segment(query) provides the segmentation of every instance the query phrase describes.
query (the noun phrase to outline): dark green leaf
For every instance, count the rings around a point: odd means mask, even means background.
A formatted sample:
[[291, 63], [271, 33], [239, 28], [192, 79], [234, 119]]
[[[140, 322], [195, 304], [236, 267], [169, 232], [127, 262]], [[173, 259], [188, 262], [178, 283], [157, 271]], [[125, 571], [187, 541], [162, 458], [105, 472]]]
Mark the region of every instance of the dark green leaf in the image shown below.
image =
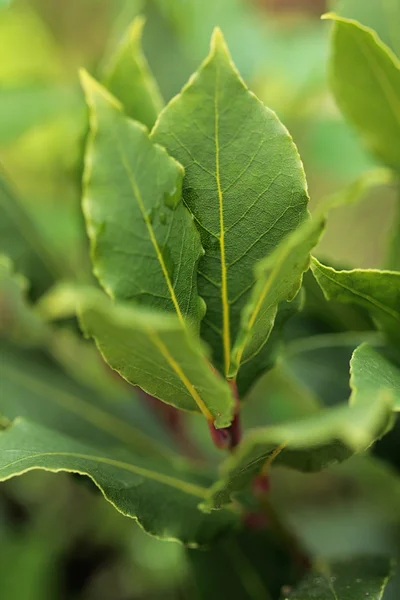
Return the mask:
[[290, 557], [282, 546], [267, 529], [260, 528], [258, 531], [246, 530], [228, 536], [205, 551], [199, 550], [189, 550], [187, 554], [200, 600], [221, 600], [221, 596], [233, 600], [269, 600], [278, 596], [281, 586], [290, 580]]
[[195, 546], [207, 544], [230, 527], [235, 521], [234, 515], [227, 511], [219, 515], [204, 516], [197, 508], [198, 501], [204, 497], [206, 490], [199, 482], [199, 478], [195, 474], [184, 469], [138, 457], [126, 452], [122, 454], [111, 450], [101, 451], [67, 437], [18, 418], [13, 424], [0, 433], [0, 480], [3, 481], [35, 469], [41, 469], [53, 472], [65, 471], [89, 476], [104, 496], [119, 512], [136, 520], [146, 532], [163, 540], [177, 540], [191, 546]]
[[330, 300], [359, 305], [367, 309], [378, 326], [396, 343], [400, 340], [400, 273], [389, 271], [355, 269], [350, 271], [338, 271], [321, 263], [313, 257], [311, 267], [312, 271], [326, 298]]
[[282, 600], [309, 600], [313, 599], [324, 600], [382, 600], [385, 588], [391, 575], [393, 566], [390, 558], [379, 556], [367, 556], [365, 557], [355, 558], [329, 563], [322, 561], [318, 567], [312, 570], [296, 588], [289, 593], [283, 595]]
[[296, 228], [307, 216], [307, 197], [305, 177], [298, 153], [291, 138], [274, 113], [265, 107], [246, 87], [232, 62], [220, 30], [215, 30], [212, 40], [210, 54], [179, 95], [161, 112], [151, 137], [166, 147], [169, 153], [179, 160], [185, 168], [183, 187], [184, 201], [194, 216], [206, 252], [199, 265], [199, 292], [206, 302], [207, 312], [202, 324], [202, 335], [211, 345], [215, 362], [227, 375], [230, 371], [231, 350], [239, 329], [241, 311], [248, 298], [254, 283], [254, 265], [260, 259], [271, 253], [286, 234]]
[[91, 133], [86, 155], [85, 186], [83, 205], [92, 251], [94, 271], [104, 288], [112, 297], [128, 300], [175, 312], [181, 321], [187, 317], [197, 324], [204, 309], [196, 292], [196, 264], [203, 252], [193, 219], [181, 201], [182, 167], [159, 146], [152, 143], [144, 126], [125, 117], [117, 101], [85, 72], [82, 79], [91, 113]]
[[123, 41], [109, 61], [105, 70], [104, 83], [114, 96], [121, 101], [128, 116], [141, 122], [149, 128], [153, 126], [159, 113], [163, 106], [163, 101], [156, 82], [153, 77], [141, 48], [141, 40], [144, 21], [142, 17], [137, 17], [132, 23]]
[[55, 366], [50, 364], [39, 351], [32, 352], [17, 350], [11, 346], [1, 345], [1, 380], [0, 413], [11, 421], [17, 417], [24, 417], [54, 431], [58, 431], [75, 439], [102, 448], [124, 447], [144, 456], [160, 458], [172, 455], [166, 446], [159, 442], [168, 442], [168, 437], [142, 404], [134, 392], [130, 394], [115, 383], [114, 392], [109, 391], [109, 395], [101, 394], [94, 395], [91, 389], [78, 384]]

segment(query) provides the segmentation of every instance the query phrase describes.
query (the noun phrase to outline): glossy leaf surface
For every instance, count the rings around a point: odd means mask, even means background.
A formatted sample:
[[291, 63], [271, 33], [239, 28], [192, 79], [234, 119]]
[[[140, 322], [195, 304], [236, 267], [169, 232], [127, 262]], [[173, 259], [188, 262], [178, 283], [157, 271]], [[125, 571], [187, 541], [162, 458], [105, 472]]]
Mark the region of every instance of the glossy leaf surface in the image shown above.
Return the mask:
[[285, 235], [297, 227], [307, 216], [307, 195], [305, 177], [299, 156], [291, 138], [274, 113], [268, 109], [247, 89], [231, 60], [221, 32], [217, 29], [213, 36], [209, 55], [178, 96], [173, 99], [161, 113], [152, 133], [152, 139], [163, 145], [184, 166], [183, 197], [185, 203], [193, 214], [200, 233], [205, 255], [199, 263], [199, 293], [206, 302], [207, 312], [202, 324], [202, 335], [213, 349], [214, 360], [226, 374], [230, 372], [231, 350], [239, 329], [240, 314], [254, 284], [254, 267], [257, 261], [272, 252]]

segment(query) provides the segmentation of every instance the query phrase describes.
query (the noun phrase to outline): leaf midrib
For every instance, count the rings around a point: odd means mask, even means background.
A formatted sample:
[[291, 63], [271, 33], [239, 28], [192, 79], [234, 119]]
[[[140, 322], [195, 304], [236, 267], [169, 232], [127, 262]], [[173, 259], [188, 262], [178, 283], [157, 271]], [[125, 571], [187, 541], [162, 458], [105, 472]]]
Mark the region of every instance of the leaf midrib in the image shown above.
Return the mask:
[[[187, 494], [200, 498], [206, 498], [207, 489], [192, 483], [186, 482], [176, 478], [125, 462], [100, 456], [71, 452], [42, 452], [32, 454], [27, 457], [23, 457], [0, 467], [0, 473], [16, 464], [38, 458], [49, 457], [67, 457], [103, 463], [135, 474], [179, 490]], [[40, 469], [52, 471], [54, 469], [43, 467], [39, 465], [31, 468], [27, 470]], [[11, 476], [0, 477], [0, 481], [4, 481], [16, 475], [14, 472]], [[70, 472], [77, 472], [75, 469], [61, 468], [59, 470]], [[90, 473], [84, 472], [82, 474], [90, 476]]]
[[130, 168], [129, 162], [123, 148], [117, 133], [114, 130], [114, 137], [118, 151], [120, 155], [122, 163], [131, 187], [133, 195], [138, 205], [149, 234], [150, 239], [161, 267], [176, 313], [183, 326], [184, 324], [184, 320], [166, 265], [159, 246], [149, 217], [146, 213], [145, 207], [141, 193], [135, 177]]
[[220, 75], [218, 62], [216, 68], [215, 92], [214, 99], [214, 117], [215, 139], [216, 158], [215, 160], [217, 189], [218, 195], [220, 228], [219, 239], [221, 259], [221, 294], [223, 325], [223, 339], [224, 359], [225, 375], [228, 375], [230, 367], [230, 355], [231, 351], [230, 334], [230, 315], [227, 284], [227, 269], [225, 253], [225, 235], [224, 222], [223, 199], [223, 194], [220, 175], [220, 155], [219, 132], [219, 110], [218, 106], [219, 98], [219, 79]]
[[155, 330], [149, 329], [149, 334], [154, 344], [176, 374], [194, 400], [200, 410], [209, 422], [213, 422], [214, 418], [207, 406], [205, 404], [195, 387], [191, 382], [175, 359], [171, 354], [166, 346], [157, 334]]

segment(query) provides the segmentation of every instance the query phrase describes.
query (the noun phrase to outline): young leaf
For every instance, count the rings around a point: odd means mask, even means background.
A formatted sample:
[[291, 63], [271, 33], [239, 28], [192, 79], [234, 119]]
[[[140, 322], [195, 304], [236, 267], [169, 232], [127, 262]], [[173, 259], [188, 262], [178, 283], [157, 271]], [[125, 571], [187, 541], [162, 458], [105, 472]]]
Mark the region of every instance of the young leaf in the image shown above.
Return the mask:
[[[372, 400], [381, 389], [385, 388], [390, 390], [395, 400], [394, 410], [400, 411], [400, 369], [393, 364], [386, 358], [365, 342], [354, 351], [351, 363], [352, 382], [356, 389], [364, 388], [364, 393], [370, 395]], [[354, 398], [355, 403], [358, 400]]]
[[317, 243], [324, 229], [326, 217], [330, 210], [339, 206], [357, 201], [368, 188], [390, 182], [391, 174], [386, 169], [376, 169], [364, 174], [340, 192], [331, 196], [319, 206], [312, 219], [305, 222], [295, 231], [282, 240], [272, 254], [257, 264], [255, 269], [256, 275], [256, 282], [242, 311], [241, 320], [241, 327], [232, 352], [231, 376], [235, 376], [242, 364], [246, 363], [259, 353], [268, 339], [274, 324], [279, 303], [293, 300], [301, 286], [303, 272], [308, 269], [310, 258], [310, 252]]
[[271, 334], [259, 353], [251, 360], [243, 364], [238, 374], [237, 385], [240, 399], [244, 399], [246, 395], [262, 374], [273, 367], [277, 360], [280, 352], [283, 346], [283, 332], [285, 324], [301, 309], [304, 299], [303, 294], [298, 294], [292, 302], [282, 302], [278, 307], [277, 314]]
[[106, 65], [104, 76], [104, 84], [116, 98], [120, 100], [124, 107], [126, 114], [130, 117], [141, 122], [149, 128], [153, 127], [157, 117], [163, 106], [163, 101], [157, 84], [150, 70], [145, 57], [142, 52], [141, 45], [142, 32], [145, 20], [141, 17], [136, 17], [129, 28], [125, 38]]
[[198, 324], [202, 313], [202, 305], [196, 291], [196, 264], [203, 252], [193, 219], [181, 201], [182, 167], [159, 146], [153, 144], [143, 126], [125, 117], [117, 101], [87, 74], [83, 73], [82, 80], [91, 114], [91, 131], [85, 164], [83, 208], [91, 243], [94, 272], [105, 289], [112, 297], [128, 300], [175, 312], [182, 323], [186, 316]]
[[198, 476], [182, 467], [178, 470], [164, 462], [159, 463], [124, 452], [121, 460], [121, 453], [109, 449], [103, 451], [18, 418], [12, 425], [0, 432], [0, 482], [32, 470], [39, 469], [54, 472], [66, 471], [88, 476], [100, 490], [105, 498], [121, 513], [135, 519], [146, 532], [163, 540], [176, 540], [193, 547], [206, 544], [231, 527], [235, 521], [234, 515], [227, 512], [207, 517], [197, 509], [198, 502], [205, 494], [206, 490], [199, 482]]
[[200, 295], [206, 301], [207, 311], [202, 324], [202, 335], [212, 348], [215, 362], [227, 376], [230, 371], [231, 349], [239, 328], [241, 310], [249, 296], [254, 283], [254, 265], [260, 259], [271, 253], [286, 234], [296, 228], [307, 216], [307, 196], [305, 176], [297, 150], [291, 138], [274, 113], [265, 107], [246, 87], [233, 64], [220, 31], [216, 28], [212, 38], [210, 54], [179, 95], [173, 99], [161, 113], [152, 133], [152, 139], [162, 144], [185, 168], [183, 187], [184, 202], [193, 214], [200, 233], [205, 255], [200, 261], [198, 282]]
[[366, 556], [328, 563], [322, 560], [320, 565], [307, 574], [300, 584], [287, 594], [283, 595], [282, 600], [309, 600], [313, 598], [320, 600], [372, 600], [382, 600], [385, 588], [392, 574], [393, 564], [390, 558], [382, 556]]
[[356, 21], [331, 14], [325, 16], [334, 20], [332, 47], [331, 84], [338, 106], [344, 114], [359, 130], [371, 150], [391, 167], [397, 170], [400, 168], [400, 110], [399, 106], [400, 90], [400, 62], [390, 49], [384, 45], [373, 30], [360, 24]]
[[249, 486], [257, 474], [268, 469], [273, 461], [275, 465], [283, 465], [305, 472], [318, 471], [330, 465], [347, 459], [355, 453], [366, 450], [373, 442], [384, 434], [391, 420], [394, 403], [393, 392], [384, 386], [371, 395], [364, 379], [354, 378], [353, 371], [350, 383], [352, 389], [349, 404], [323, 410], [306, 418], [286, 422], [276, 426], [249, 430], [231, 456], [222, 465], [220, 480], [211, 487], [208, 497], [201, 506], [205, 511], [217, 509], [231, 500], [231, 496]]
[[46, 310], [48, 315], [54, 318], [78, 311], [81, 319], [81, 323], [86, 333], [94, 338], [103, 356], [110, 366], [116, 370], [133, 385], [137, 385], [151, 395], [180, 409], [203, 413], [209, 422], [213, 422], [217, 428], [229, 426], [233, 418], [234, 400], [228, 383], [221, 378], [208, 361], [206, 348], [191, 331], [189, 326], [183, 325], [176, 316], [134, 306], [124, 303], [116, 305], [106, 296], [93, 289], [83, 290], [60, 288], [59, 293], [48, 299]]
[[379, 327], [396, 343], [400, 340], [400, 273], [389, 271], [355, 269], [350, 271], [338, 271], [321, 263], [313, 257], [311, 267], [312, 271], [327, 300], [332, 300], [359, 305], [367, 308]]

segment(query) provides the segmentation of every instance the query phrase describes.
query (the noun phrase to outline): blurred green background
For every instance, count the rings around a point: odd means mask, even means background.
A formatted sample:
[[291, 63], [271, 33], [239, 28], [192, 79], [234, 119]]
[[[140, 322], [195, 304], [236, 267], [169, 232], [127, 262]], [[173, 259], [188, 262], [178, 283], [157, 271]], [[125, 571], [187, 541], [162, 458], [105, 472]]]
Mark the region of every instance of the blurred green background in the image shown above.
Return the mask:
[[[1, 252], [10, 254], [28, 276], [37, 272], [35, 261], [45, 265], [32, 283], [31, 298], [36, 299], [55, 279], [91, 280], [86, 236], [80, 209], [81, 172], [87, 117], [77, 73], [81, 66], [100, 77], [103, 65], [136, 14], [146, 15], [143, 44], [145, 53], [166, 101], [175, 95], [207, 53], [210, 35], [215, 24], [223, 29], [234, 60], [249, 87], [276, 113], [290, 131], [304, 161], [313, 209], [325, 195], [335, 192], [377, 163], [364, 149], [358, 136], [341, 116], [328, 89], [329, 24], [318, 19], [327, 9], [340, 8], [337, 3], [317, 0], [17, 0], [0, 0], [0, 220]], [[0, 487], [0, 598], [7, 600], [97, 600], [170, 599], [229, 597], [216, 593], [208, 572], [202, 572], [202, 559], [174, 543], [162, 543], [142, 533], [135, 523], [119, 514], [88, 485], [75, 476], [30, 473]], [[400, 552], [400, 483], [393, 470], [390, 447], [388, 464], [364, 457], [318, 475], [309, 476], [276, 471], [276, 501], [303, 541], [314, 553], [335, 556], [360, 551]], [[316, 255], [338, 265], [365, 267], [383, 266], [388, 234], [392, 222], [395, 199], [390, 188], [374, 189], [362, 203], [335, 211]], [[340, 348], [326, 353], [326, 373], [321, 366], [305, 394], [305, 405], [315, 391], [327, 397], [335, 385], [334, 399], [344, 400], [347, 394], [349, 348], [339, 355]], [[400, 45], [400, 25], [392, 32], [394, 17], [381, 22], [365, 8], [372, 0], [346, 1], [346, 13], [378, 28], [380, 34], [397, 52]], [[296, 409], [280, 397], [279, 376], [260, 384], [260, 396], [267, 384], [280, 410], [270, 406], [262, 408], [270, 423], [296, 413]], [[307, 384], [307, 359], [292, 356], [291, 370]], [[384, 598], [398, 598], [399, 589], [394, 581]], [[322, 357], [318, 350], [318, 357], [308, 357], [308, 366]]]

